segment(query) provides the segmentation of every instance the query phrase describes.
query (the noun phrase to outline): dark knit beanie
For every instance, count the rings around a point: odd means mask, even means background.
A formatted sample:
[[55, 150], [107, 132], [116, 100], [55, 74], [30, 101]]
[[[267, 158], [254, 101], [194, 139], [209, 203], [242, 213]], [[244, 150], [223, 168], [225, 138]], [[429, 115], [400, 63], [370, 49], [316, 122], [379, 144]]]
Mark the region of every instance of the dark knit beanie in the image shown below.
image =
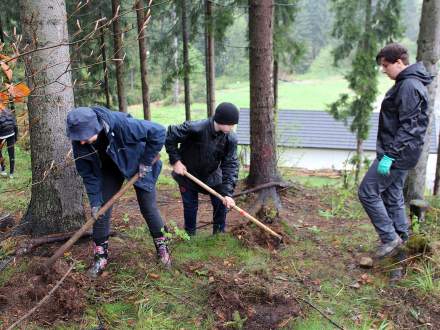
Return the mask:
[[227, 125], [234, 125], [238, 123], [239, 119], [239, 110], [234, 104], [226, 102], [223, 102], [217, 106], [214, 116], [214, 121], [218, 123], [218, 124]]

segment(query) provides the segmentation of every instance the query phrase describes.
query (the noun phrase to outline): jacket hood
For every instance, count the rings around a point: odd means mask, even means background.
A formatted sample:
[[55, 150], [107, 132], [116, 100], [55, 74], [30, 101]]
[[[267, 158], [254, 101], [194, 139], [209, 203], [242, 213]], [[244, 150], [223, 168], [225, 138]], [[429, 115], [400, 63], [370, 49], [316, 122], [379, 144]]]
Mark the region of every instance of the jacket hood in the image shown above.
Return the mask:
[[[102, 106], [93, 106], [91, 107], [96, 114], [100, 122], [104, 122], [108, 125], [110, 130], [112, 130], [114, 126], [114, 121], [111, 115], [111, 110], [108, 109]], [[107, 127], [106, 131], [108, 129]]]
[[426, 86], [432, 82], [433, 78], [426, 69], [422, 62], [417, 62], [417, 63], [410, 65], [402, 71], [399, 74], [396, 79], [396, 82], [406, 79], [411, 78], [419, 80], [422, 84]]

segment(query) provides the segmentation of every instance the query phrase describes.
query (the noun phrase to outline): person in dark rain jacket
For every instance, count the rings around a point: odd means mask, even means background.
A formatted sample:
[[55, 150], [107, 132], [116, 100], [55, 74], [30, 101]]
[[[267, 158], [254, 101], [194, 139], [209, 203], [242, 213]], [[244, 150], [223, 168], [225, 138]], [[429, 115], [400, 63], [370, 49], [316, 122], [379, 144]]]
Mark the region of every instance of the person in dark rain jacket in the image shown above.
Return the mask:
[[213, 233], [224, 232], [227, 209], [235, 205], [232, 195], [238, 178], [239, 165], [237, 155], [237, 139], [233, 129], [234, 125], [238, 123], [239, 117], [239, 111], [237, 107], [230, 103], [225, 102], [218, 105], [213, 118], [197, 121], [187, 121], [180, 125], [172, 125], [168, 128], [165, 146], [170, 162], [173, 167], [173, 177], [178, 182], [183, 202], [185, 230], [190, 235], [194, 235], [196, 231], [196, 222], [198, 207], [198, 193], [208, 193], [183, 175], [187, 171], [224, 196], [224, 202], [214, 196], [210, 196], [213, 209]]
[[[157, 252], [158, 258], [166, 267], [170, 266], [171, 261], [164, 234], [164, 223], [158, 210], [156, 199], [156, 182], [162, 167], [162, 162], [157, 158], [165, 140], [165, 128], [158, 124], [143, 120], [138, 120], [125, 113], [111, 111], [103, 107], [95, 106], [93, 107], [79, 107], [69, 112], [67, 118], [67, 135], [71, 139], [74, 158], [77, 170], [83, 180], [88, 196], [92, 212], [92, 216], [96, 218], [99, 210], [121, 187], [124, 181], [139, 172], [140, 177], [134, 184], [137, 198], [141, 212], [149, 227]], [[111, 209], [98, 218], [93, 227], [94, 255], [94, 263], [88, 273], [93, 277], [97, 277], [102, 273], [108, 263], [108, 243]]]
[[0, 110], [0, 174], [6, 178], [8, 175], [6, 168], [5, 161], [2, 154], [2, 150], [3, 146], [7, 145], [7, 151], [9, 158], [9, 178], [11, 179], [14, 177], [15, 159], [15, 144], [18, 138], [18, 129], [15, 116], [11, 110], [6, 108], [7, 109]]
[[426, 86], [431, 83], [432, 79], [421, 62], [409, 65], [407, 49], [399, 44], [394, 43], [386, 45], [378, 54], [376, 60], [390, 79], [395, 80], [395, 84], [386, 94], [381, 106], [377, 139], [377, 158], [372, 164], [361, 183], [358, 193], [360, 201], [372, 222], [381, 240], [381, 244], [375, 254], [378, 259], [392, 254], [397, 251], [399, 246], [408, 239], [409, 223], [406, 215], [403, 194], [403, 187], [409, 170], [415, 167], [422, 152], [425, 134], [429, 123], [428, 114], [428, 94]]

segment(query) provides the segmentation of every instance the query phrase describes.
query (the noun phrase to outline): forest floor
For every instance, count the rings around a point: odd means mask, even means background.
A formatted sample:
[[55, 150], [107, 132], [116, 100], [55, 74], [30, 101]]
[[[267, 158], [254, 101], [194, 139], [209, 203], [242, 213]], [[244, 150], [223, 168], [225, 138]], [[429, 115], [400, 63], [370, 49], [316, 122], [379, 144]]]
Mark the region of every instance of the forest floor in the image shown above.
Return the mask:
[[[139, 211], [133, 190], [125, 196], [115, 206], [112, 227], [117, 234], [110, 238], [110, 262], [108, 268], [99, 280], [90, 280], [85, 273], [91, 261], [92, 246], [89, 239], [81, 240], [57, 262], [50, 274], [40, 273], [38, 267], [59, 247], [60, 243], [44, 245], [21, 257], [16, 257], [0, 271], [0, 327], [5, 329], [42, 299], [73, 263], [74, 269], [46, 303], [22, 323], [21, 327], [28, 329], [49, 328], [66, 329], [332, 329], [338, 326], [345, 329], [440, 329], [440, 284], [438, 259], [426, 251], [408, 251], [408, 259], [401, 263], [405, 269], [406, 277], [394, 286], [389, 284], [389, 271], [398, 266], [392, 258], [374, 264], [372, 268], [365, 269], [359, 266], [360, 257], [371, 255], [377, 243], [377, 236], [359, 204], [354, 192], [334, 185], [317, 188], [296, 183], [292, 188], [280, 190], [283, 207], [279, 221], [268, 225], [284, 237], [284, 243], [280, 246], [268, 235], [233, 212], [229, 212], [227, 234], [211, 236], [211, 206], [206, 195], [201, 198], [198, 225], [205, 225], [196, 236], [186, 241], [181, 229], [174, 230], [171, 245], [173, 264], [172, 271], [163, 270], [156, 262], [153, 244]], [[159, 183], [158, 201], [162, 214], [172, 228], [182, 228], [183, 210], [178, 190], [170, 179]], [[437, 209], [433, 208], [419, 229], [432, 241], [439, 240], [440, 233]], [[0, 265], [10, 257], [10, 253], [25, 237], [2, 240], [0, 255]], [[253, 205], [256, 196], [251, 194], [237, 198], [237, 204], [245, 209]], [[21, 212], [15, 213], [17, 221]]]

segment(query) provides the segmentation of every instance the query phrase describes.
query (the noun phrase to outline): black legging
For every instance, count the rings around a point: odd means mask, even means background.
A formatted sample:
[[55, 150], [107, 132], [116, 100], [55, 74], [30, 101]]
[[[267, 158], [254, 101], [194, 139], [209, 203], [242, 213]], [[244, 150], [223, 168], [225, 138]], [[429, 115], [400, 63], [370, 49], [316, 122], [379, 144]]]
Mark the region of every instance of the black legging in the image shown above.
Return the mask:
[[[0, 146], [3, 147], [5, 143], [5, 139], [6, 140], [7, 150], [9, 158], [9, 162], [10, 166], [9, 170], [10, 174], [14, 174], [15, 162], [15, 151], [14, 146], [16, 141], [15, 139], [15, 135], [14, 135], [2, 140], [0, 140]], [[2, 148], [0, 148], [0, 157], [1, 162], [0, 164], [2, 172], [5, 168], [4, 161], [2, 154]]]

